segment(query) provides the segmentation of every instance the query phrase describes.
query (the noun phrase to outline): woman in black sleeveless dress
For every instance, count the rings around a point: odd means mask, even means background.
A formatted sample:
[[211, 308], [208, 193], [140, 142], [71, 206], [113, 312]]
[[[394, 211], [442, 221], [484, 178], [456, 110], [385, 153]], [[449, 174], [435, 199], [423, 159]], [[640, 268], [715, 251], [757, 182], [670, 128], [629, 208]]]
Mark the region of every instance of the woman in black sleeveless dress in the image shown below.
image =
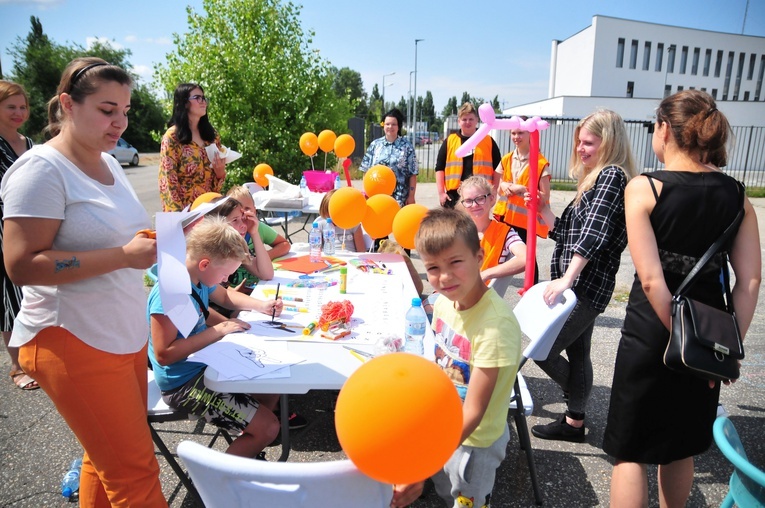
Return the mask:
[[[740, 184], [717, 169], [726, 164], [725, 144], [730, 128], [723, 114], [717, 110], [714, 100], [704, 92], [690, 90], [665, 98], [658, 110], [652, 146], [666, 169], [637, 177], [628, 185], [625, 195], [625, 210], [630, 251], [637, 272], [630, 296], [616, 362], [603, 449], [616, 459], [611, 486], [611, 506], [647, 506], [648, 498], [646, 464], [659, 464], [659, 495], [661, 506], [685, 506], [693, 481], [693, 456], [705, 451], [711, 444], [720, 386], [703, 379], [670, 370], [663, 363], [663, 353], [669, 338], [671, 296], [696, 262], [731, 223], [738, 212], [741, 201]], [[743, 337], [750, 325], [757, 299], [761, 267], [757, 221], [751, 204], [745, 199], [745, 217], [735, 237], [725, 249], [729, 253], [736, 280], [732, 296]], [[720, 283], [721, 257], [717, 256], [705, 269], [688, 292], [688, 296], [719, 308], [724, 308], [724, 289]]]
[[[19, 85], [10, 81], [0, 80], [0, 180], [4, 176], [7, 170], [21, 155], [32, 147], [32, 140], [18, 133], [18, 130], [28, 118], [28, 98], [23, 88]], [[3, 226], [0, 220], [0, 278], [2, 282], [3, 299], [2, 321], [2, 334], [4, 342], [11, 358], [11, 367], [10, 376], [16, 386], [25, 390], [33, 390], [39, 388], [38, 384], [22, 370], [18, 363], [18, 348], [8, 346], [15, 318], [19, 311], [22, 298], [21, 288], [14, 285], [6, 273], [2, 251]], [[0, 219], [3, 215], [2, 203], [0, 199]]]

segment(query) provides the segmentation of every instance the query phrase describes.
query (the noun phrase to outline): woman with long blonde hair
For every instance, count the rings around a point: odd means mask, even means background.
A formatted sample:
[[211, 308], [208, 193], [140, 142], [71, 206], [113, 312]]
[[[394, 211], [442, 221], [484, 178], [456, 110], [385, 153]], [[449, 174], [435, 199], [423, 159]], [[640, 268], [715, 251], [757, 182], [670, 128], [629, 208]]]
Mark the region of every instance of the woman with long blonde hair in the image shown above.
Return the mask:
[[[554, 225], [548, 236], [556, 242], [551, 261], [551, 281], [543, 292], [546, 303], [553, 304], [565, 289], [571, 288], [577, 296], [577, 303], [552, 347], [547, 360], [536, 363], [562, 388], [567, 404], [567, 411], [551, 424], [534, 426], [531, 433], [543, 439], [585, 442], [584, 422], [586, 405], [592, 386], [593, 378], [590, 348], [595, 319], [605, 310], [612, 296], [621, 255], [627, 244], [624, 208], [624, 193], [627, 183], [635, 174], [635, 166], [623, 120], [617, 113], [607, 110], [598, 110], [580, 121], [576, 128], [569, 172], [577, 181], [577, 195], [558, 218], [553, 214], [548, 203], [543, 203], [539, 211], [546, 224]], [[567, 358], [560, 356], [565, 349]]]

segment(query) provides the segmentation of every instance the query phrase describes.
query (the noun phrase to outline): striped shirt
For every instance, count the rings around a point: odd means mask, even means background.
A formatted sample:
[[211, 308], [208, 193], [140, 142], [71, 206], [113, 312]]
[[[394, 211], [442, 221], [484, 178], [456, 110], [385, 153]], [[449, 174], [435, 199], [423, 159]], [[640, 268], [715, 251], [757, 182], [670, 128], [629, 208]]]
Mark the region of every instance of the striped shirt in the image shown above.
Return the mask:
[[578, 297], [590, 301], [593, 307], [601, 313], [605, 310], [612, 296], [621, 255], [627, 244], [624, 204], [624, 193], [628, 178], [621, 169], [615, 166], [608, 166], [601, 171], [594, 186], [583, 194], [578, 205], [573, 201], [567, 206], [560, 218], [556, 219], [554, 228], [549, 235], [556, 243], [551, 262], [551, 276], [553, 280], [562, 277], [569, 265], [574, 254], [578, 254], [585, 258], [588, 262], [574, 283], [573, 288]]

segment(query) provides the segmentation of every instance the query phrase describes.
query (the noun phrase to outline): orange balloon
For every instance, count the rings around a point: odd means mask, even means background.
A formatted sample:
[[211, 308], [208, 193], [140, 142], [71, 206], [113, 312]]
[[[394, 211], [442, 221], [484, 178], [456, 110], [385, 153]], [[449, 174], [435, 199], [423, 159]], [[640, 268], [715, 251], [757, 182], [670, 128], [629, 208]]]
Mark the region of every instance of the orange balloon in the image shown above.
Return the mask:
[[[345, 383], [337, 400], [335, 414], [336, 432], [342, 449], [357, 468], [369, 477], [388, 484], [407, 484], [421, 481], [431, 476], [444, 466], [459, 444], [462, 428], [462, 405], [454, 385], [445, 373], [434, 363], [411, 353], [393, 353], [377, 357], [358, 368]], [[403, 408], [397, 412], [390, 408]]]
[[347, 134], [342, 134], [335, 139], [334, 145], [334, 149], [336, 157], [346, 157], [350, 156], [353, 152], [355, 148], [355, 141], [353, 137]]
[[334, 192], [329, 201], [329, 209], [330, 217], [335, 224], [341, 228], [346, 229], [352, 228], [359, 224], [364, 217], [366, 210], [366, 201], [361, 191], [352, 187], [342, 187]]
[[219, 193], [215, 192], [206, 192], [197, 197], [191, 205], [190, 210], [193, 210], [203, 203], [207, 203], [212, 201], [223, 196]]
[[259, 163], [254, 169], [253, 174], [253, 178], [257, 184], [262, 187], [266, 187], [269, 185], [269, 181], [266, 177], [267, 174], [274, 175], [274, 172], [271, 166], [265, 163]]
[[399, 244], [406, 249], [415, 249], [414, 239], [419, 229], [421, 222], [429, 209], [423, 205], [414, 203], [404, 206], [396, 215], [393, 221], [392, 230], [394, 237]]
[[368, 196], [372, 196], [380, 194], [392, 195], [396, 185], [396, 176], [392, 169], [383, 165], [375, 165], [365, 172], [363, 179], [363, 184], [365, 192]]
[[302, 152], [306, 155], [310, 157], [316, 154], [318, 150], [318, 139], [315, 133], [309, 132], [305, 132], [301, 137], [299, 143]]
[[329, 130], [324, 130], [319, 133], [318, 138], [318, 144], [321, 150], [326, 153], [330, 152], [334, 149], [334, 145], [336, 140], [336, 135], [333, 131]]
[[374, 239], [386, 237], [391, 233], [394, 218], [400, 209], [400, 205], [392, 196], [385, 194], [376, 194], [368, 199], [366, 212], [362, 221], [362, 225], [367, 234]]

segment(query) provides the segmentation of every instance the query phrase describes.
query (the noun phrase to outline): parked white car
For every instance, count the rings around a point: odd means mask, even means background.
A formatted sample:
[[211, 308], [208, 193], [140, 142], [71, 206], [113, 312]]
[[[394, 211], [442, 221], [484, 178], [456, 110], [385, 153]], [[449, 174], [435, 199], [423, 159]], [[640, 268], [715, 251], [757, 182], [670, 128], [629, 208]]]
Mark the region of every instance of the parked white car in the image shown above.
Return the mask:
[[117, 143], [116, 147], [108, 152], [111, 155], [121, 164], [128, 164], [131, 166], [137, 166], [139, 163], [139, 157], [137, 149], [135, 148], [122, 138], [120, 138]]

